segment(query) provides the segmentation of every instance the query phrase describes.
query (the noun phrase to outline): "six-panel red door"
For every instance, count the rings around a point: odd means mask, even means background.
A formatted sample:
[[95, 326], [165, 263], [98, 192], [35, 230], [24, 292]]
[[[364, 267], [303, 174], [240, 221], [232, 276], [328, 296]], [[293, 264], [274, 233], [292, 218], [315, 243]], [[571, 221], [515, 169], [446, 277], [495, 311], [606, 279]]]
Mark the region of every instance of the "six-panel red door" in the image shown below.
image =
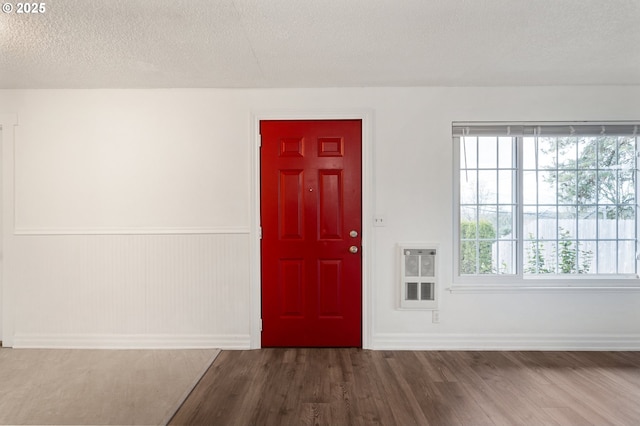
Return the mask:
[[261, 252], [262, 304], [262, 346], [360, 347], [362, 307], [361, 224], [362, 209], [361, 184], [361, 120], [296, 120], [292, 121], [261, 121], [261, 225], [262, 229]]

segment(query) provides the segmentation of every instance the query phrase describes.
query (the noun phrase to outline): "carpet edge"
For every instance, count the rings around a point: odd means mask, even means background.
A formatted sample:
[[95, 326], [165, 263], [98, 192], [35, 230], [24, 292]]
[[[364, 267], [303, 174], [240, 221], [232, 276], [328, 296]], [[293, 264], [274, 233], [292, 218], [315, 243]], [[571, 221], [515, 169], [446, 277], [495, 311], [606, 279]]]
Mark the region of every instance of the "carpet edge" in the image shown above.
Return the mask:
[[193, 390], [201, 380], [202, 378], [209, 369], [222, 350], [220, 349], [216, 349], [216, 352], [212, 355], [199, 374], [195, 378], [192, 384], [188, 387], [184, 393], [178, 400], [174, 409], [170, 411], [167, 417], [163, 421], [160, 425], [166, 426], [173, 418], [184, 403]]

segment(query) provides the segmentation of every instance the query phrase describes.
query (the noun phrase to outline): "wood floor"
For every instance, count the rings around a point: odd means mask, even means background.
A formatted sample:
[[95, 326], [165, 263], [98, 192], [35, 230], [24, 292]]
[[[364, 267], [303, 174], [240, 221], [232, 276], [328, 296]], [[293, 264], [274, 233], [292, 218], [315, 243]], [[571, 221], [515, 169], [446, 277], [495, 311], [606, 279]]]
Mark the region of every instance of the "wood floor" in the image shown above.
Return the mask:
[[246, 351], [223, 351], [171, 421], [173, 425], [517, 425], [640, 425], [640, 352], [503, 352], [371, 351], [356, 349], [285, 349]]

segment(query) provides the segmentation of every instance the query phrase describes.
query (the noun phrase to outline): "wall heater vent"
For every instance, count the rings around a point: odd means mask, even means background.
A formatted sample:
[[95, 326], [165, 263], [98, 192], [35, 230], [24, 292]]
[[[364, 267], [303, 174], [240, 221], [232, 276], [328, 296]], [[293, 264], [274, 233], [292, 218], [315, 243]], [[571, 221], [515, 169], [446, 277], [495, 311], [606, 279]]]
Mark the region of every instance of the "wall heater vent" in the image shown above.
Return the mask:
[[438, 249], [437, 244], [398, 244], [398, 250], [400, 277], [400, 309], [415, 309], [434, 310], [438, 309]]

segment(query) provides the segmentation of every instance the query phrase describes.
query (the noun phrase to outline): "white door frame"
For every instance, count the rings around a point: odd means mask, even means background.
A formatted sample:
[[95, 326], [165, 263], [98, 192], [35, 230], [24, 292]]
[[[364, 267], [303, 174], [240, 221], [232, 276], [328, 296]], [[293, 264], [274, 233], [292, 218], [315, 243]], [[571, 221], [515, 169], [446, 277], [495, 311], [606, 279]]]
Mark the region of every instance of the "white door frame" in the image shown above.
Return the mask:
[[5, 261], [9, 243], [9, 238], [13, 236], [14, 212], [14, 149], [15, 127], [17, 123], [17, 114], [0, 114], [0, 130], [2, 134], [2, 145], [0, 149], [0, 199], [2, 204], [0, 208], [0, 315], [2, 320], [0, 324], [0, 339], [5, 347], [13, 347], [14, 323], [14, 308], [13, 288], [6, 278], [6, 270]]
[[362, 348], [371, 349], [373, 330], [373, 271], [372, 264], [374, 243], [373, 220], [374, 209], [373, 190], [373, 114], [372, 110], [324, 110], [320, 111], [254, 111], [251, 115], [250, 153], [251, 157], [251, 186], [250, 266], [250, 348], [255, 349], [261, 348], [261, 274], [260, 235], [260, 120], [329, 120], [352, 119], [362, 120]]

